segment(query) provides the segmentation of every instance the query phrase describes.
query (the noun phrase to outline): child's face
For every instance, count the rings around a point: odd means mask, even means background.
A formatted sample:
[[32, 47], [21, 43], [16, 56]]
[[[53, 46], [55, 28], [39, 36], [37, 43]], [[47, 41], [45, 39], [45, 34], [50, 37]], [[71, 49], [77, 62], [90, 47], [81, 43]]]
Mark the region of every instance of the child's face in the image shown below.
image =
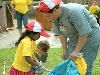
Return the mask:
[[39, 45], [38, 47], [38, 53], [41, 55], [45, 55], [47, 52], [43, 50], [42, 49]]
[[32, 34], [31, 36], [33, 41], [34, 40], [35, 41], [39, 39], [40, 38], [40, 34], [38, 33], [34, 35]]

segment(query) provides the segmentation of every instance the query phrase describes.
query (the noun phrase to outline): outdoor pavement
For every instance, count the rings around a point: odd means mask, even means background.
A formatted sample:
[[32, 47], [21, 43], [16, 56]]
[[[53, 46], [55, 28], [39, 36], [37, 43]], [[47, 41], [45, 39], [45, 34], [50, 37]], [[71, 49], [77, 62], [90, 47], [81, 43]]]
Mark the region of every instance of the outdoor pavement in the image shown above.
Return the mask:
[[[15, 42], [18, 40], [19, 37], [19, 34], [17, 30], [15, 25], [16, 25], [16, 20], [14, 20], [14, 30], [7, 32], [0, 33], [0, 49], [2, 49], [2, 48], [11, 48], [11, 47], [15, 47]], [[61, 47], [61, 44], [59, 39], [58, 36], [54, 36], [54, 33], [52, 31], [47, 31], [49, 35], [50, 34], [51, 37], [48, 38], [46, 38], [42, 36], [40, 37], [40, 39], [35, 42], [41, 41], [40, 40], [48, 40], [48, 42], [50, 43], [50, 46], [51, 48], [57, 48], [57, 47]], [[32, 19], [29, 20], [30, 23], [32, 21]], [[24, 29], [24, 28], [23, 28]], [[24, 31], [24, 30], [23, 30]]]

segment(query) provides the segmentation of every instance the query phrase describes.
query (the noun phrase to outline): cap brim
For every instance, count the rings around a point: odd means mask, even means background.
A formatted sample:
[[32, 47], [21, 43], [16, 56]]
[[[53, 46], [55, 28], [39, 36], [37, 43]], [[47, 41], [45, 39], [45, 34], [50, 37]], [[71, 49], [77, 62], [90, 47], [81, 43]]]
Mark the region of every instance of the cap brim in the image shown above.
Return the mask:
[[40, 31], [42, 32], [38, 32], [43, 36], [46, 37], [50, 37], [50, 36], [47, 32], [43, 31]]

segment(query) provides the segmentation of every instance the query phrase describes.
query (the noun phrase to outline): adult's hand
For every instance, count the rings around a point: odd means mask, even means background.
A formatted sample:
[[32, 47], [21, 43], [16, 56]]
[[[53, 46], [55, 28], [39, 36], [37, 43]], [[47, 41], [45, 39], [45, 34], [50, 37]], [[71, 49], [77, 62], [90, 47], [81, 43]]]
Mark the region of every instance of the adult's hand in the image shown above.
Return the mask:
[[70, 55], [71, 59], [73, 59], [73, 60], [77, 58], [80, 54], [80, 53], [81, 52], [77, 51], [74, 50]]
[[63, 51], [62, 57], [64, 60], [67, 59], [67, 52], [65, 51]]

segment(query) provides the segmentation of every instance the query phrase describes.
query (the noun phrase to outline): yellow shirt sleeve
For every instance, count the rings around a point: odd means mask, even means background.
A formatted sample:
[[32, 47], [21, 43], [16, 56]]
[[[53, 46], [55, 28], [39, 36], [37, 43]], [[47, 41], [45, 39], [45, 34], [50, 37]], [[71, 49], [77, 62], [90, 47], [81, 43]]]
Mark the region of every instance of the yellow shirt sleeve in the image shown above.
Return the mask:
[[32, 54], [31, 43], [27, 43], [29, 42], [23, 44], [23, 49], [22, 56], [30, 56], [31, 58]]
[[28, 1], [28, 5], [32, 4], [32, 0], [28, 0], [27, 3]]
[[23, 48], [22, 56], [31, 56], [29, 57], [33, 58], [35, 57], [36, 49], [37, 51], [37, 47], [34, 42], [34, 44], [31, 42], [33, 41], [25, 40], [24, 39]]

